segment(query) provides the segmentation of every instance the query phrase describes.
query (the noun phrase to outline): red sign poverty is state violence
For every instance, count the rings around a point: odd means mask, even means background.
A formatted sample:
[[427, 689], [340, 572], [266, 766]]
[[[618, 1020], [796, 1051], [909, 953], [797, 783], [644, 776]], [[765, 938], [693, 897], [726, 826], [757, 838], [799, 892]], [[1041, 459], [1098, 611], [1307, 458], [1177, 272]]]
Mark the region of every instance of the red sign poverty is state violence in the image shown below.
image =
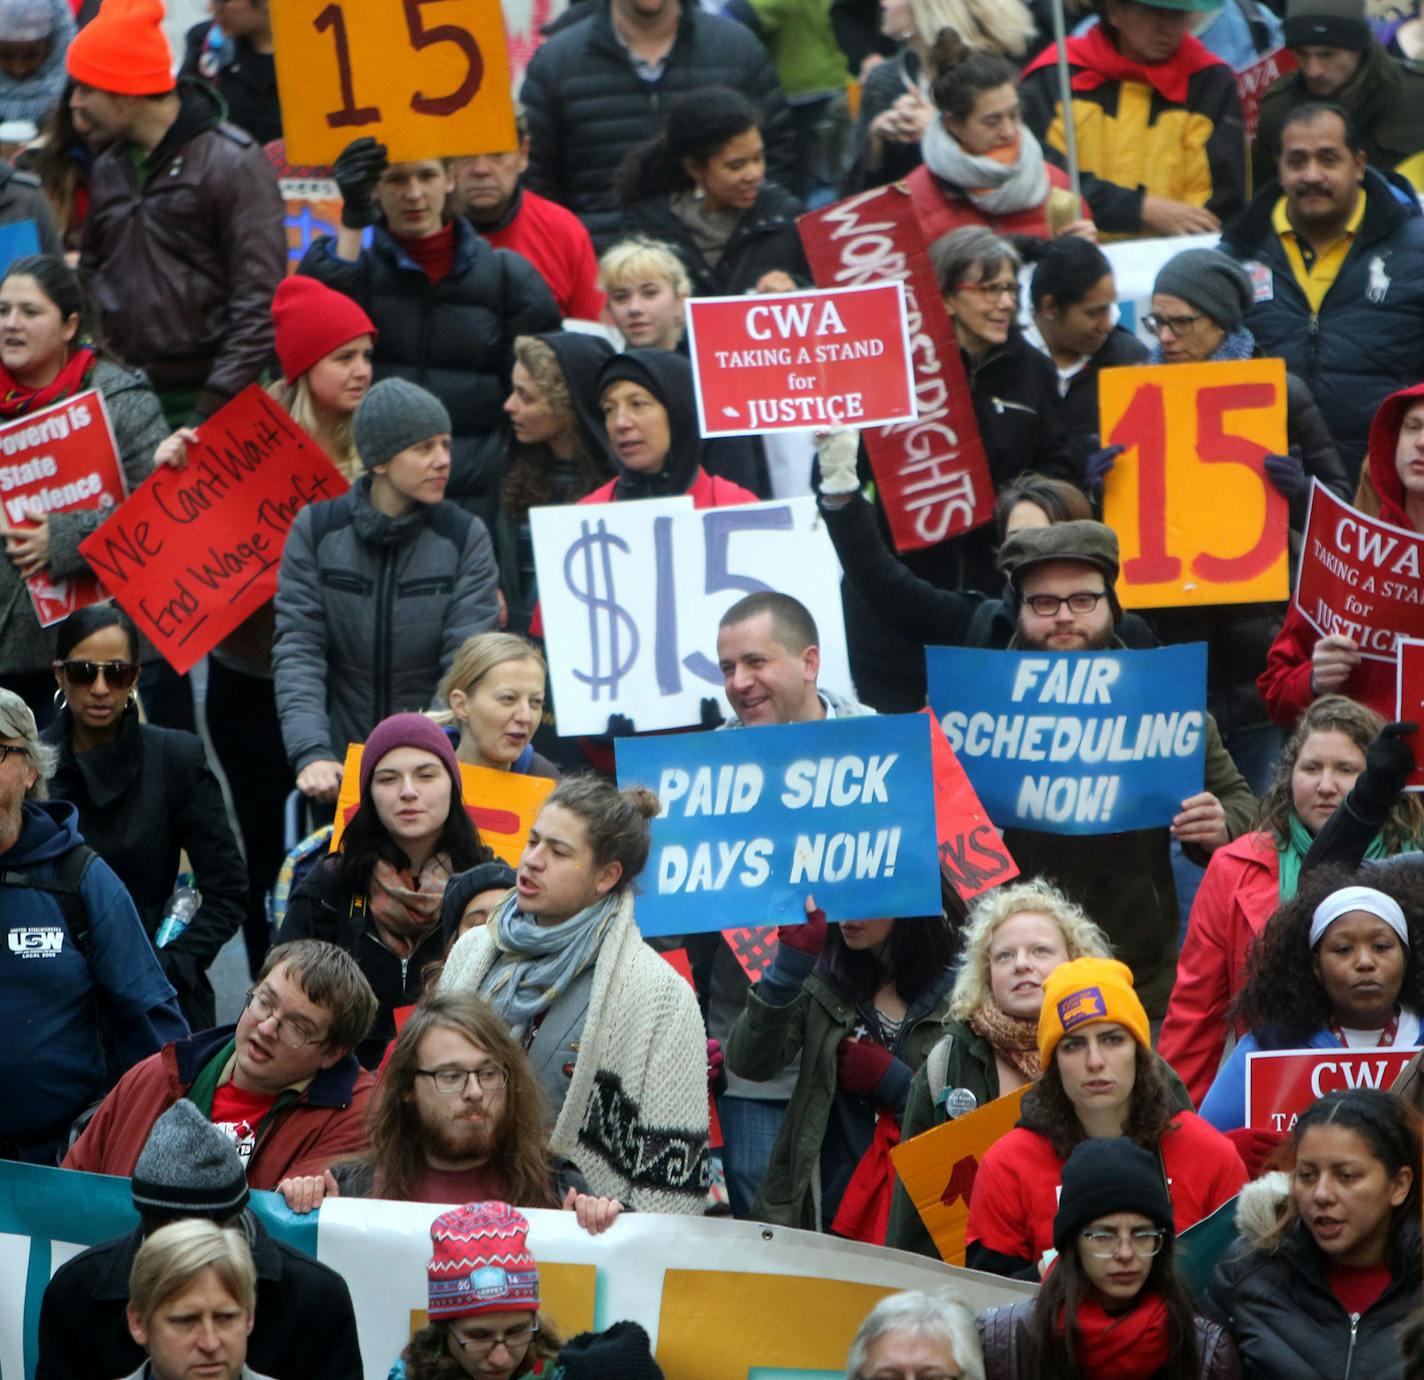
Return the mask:
[[913, 420], [866, 428], [863, 434], [894, 543], [899, 551], [923, 550], [992, 520], [994, 492], [953, 327], [941, 299], [910, 197], [901, 183], [862, 193], [800, 218], [798, 227], [817, 286], [838, 288], [885, 281], [903, 283], [918, 412]]
[[159, 468], [113, 516], [81, 545], [81, 551], [104, 585], [174, 668], [183, 674], [275, 593], [278, 567], [290, 527], [302, 507], [339, 496], [349, 486], [317, 444], [255, 384], [203, 423], [184, 469]]
[[[111, 510], [124, 501], [127, 491], [110, 422], [100, 393], [94, 389], [0, 427], [0, 495], [5, 527], [16, 531], [32, 528], [52, 514], [88, 509]], [[48, 628], [79, 608], [101, 601], [105, 596], [96, 579], [86, 574], [60, 579], [46, 573], [31, 577], [25, 582], [40, 625]]]
[[1344, 503], [1314, 481], [1295, 597], [1301, 615], [1322, 635], [1336, 634], [1352, 638], [1364, 658], [1394, 663], [1397, 642], [1400, 636], [1424, 637], [1424, 580], [1420, 580], [1424, 557], [1424, 536], [1366, 515]]
[[780, 430], [857, 428], [902, 422], [916, 418], [915, 389], [909, 354], [903, 285], [887, 282], [840, 290], [693, 299], [687, 303], [686, 328], [693, 367], [701, 432], [704, 437], [730, 436]]

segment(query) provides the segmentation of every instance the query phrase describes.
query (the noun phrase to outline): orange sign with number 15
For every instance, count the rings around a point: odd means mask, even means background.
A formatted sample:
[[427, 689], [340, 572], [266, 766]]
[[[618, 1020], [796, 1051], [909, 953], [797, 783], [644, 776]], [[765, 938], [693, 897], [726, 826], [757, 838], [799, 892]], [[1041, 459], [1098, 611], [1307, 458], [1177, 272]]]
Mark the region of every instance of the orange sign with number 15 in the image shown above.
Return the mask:
[[1280, 359], [1132, 367], [1103, 370], [1098, 381], [1102, 444], [1125, 446], [1105, 484], [1104, 520], [1119, 536], [1123, 564], [1117, 592], [1125, 608], [1151, 608], [1283, 600], [1289, 596], [1288, 505], [1264, 472], [1264, 457], [1287, 452], [1285, 367]]
[[393, 163], [514, 150], [517, 146], [504, 25], [499, 0], [282, 0], [270, 6], [287, 156], [292, 163], [328, 166], [350, 141], [368, 135], [387, 145]]

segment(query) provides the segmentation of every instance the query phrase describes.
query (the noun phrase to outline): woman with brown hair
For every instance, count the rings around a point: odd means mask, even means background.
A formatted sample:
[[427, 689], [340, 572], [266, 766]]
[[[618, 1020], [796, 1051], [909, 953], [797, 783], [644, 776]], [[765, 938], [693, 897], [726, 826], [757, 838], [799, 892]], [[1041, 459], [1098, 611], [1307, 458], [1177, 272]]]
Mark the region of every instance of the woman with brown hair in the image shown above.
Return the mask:
[[514, 435], [511, 461], [504, 478], [501, 505], [494, 532], [501, 587], [509, 606], [508, 630], [526, 633], [537, 599], [533, 551], [528, 514], [532, 507], [575, 503], [605, 482], [614, 471], [611, 451], [598, 404], [596, 383], [600, 367], [615, 352], [607, 342], [593, 335], [563, 332], [515, 338], [511, 391], [503, 405]]
[[1038, 1279], [1054, 1245], [1054, 1221], [1064, 1165], [1074, 1148], [1085, 1140], [1125, 1137], [1157, 1156], [1170, 1186], [1174, 1223], [1178, 1232], [1207, 1216], [1237, 1193], [1246, 1180], [1246, 1170], [1232, 1143], [1193, 1112], [1173, 1108], [1167, 1081], [1151, 1052], [1149, 1023], [1127, 967], [1116, 960], [1085, 957], [1060, 965], [1045, 979], [1038, 1028], [1038, 1054], [1044, 1072], [1024, 1096], [1019, 1124], [986, 1151], [973, 1186], [966, 1234], [968, 1267], [1012, 1277]]
[[[1273, 784], [1261, 802], [1254, 829], [1213, 852], [1194, 902], [1158, 1050], [1183, 1079], [1197, 1106], [1205, 1096], [1220, 1065], [1229, 1026], [1228, 1011], [1244, 986], [1248, 951], [1274, 913], [1295, 896], [1303, 862], [1318, 832], [1348, 796], [1385, 724], [1377, 713], [1343, 696], [1330, 694], [1312, 703], [1285, 747]], [[1363, 855], [1370, 861], [1412, 849], [1424, 835], [1424, 806], [1416, 795], [1402, 795]], [[1241, 1036], [1247, 1028], [1238, 1022], [1234, 1033]]]

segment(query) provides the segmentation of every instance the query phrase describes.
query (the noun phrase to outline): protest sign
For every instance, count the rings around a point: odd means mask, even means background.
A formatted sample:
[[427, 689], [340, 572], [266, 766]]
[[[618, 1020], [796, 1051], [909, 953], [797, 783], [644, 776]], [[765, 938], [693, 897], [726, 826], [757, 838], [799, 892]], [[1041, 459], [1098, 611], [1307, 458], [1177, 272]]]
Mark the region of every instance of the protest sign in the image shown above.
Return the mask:
[[1302, 616], [1321, 635], [1338, 634], [1352, 639], [1365, 659], [1394, 663], [1399, 637], [1424, 638], [1424, 536], [1358, 512], [1313, 480], [1304, 542], [1301, 552], [1295, 603]]
[[1286, 452], [1284, 362], [1276, 358], [1225, 363], [1183, 364], [1106, 369], [1099, 376], [1100, 425], [1104, 444], [1125, 445], [1105, 483], [1103, 521], [1118, 533], [1122, 558], [1118, 594], [1124, 607], [1151, 608], [1283, 600], [1289, 597], [1288, 503], [1265, 475], [1264, 456]]
[[[113, 512], [128, 494], [104, 398], [94, 389], [0, 427], [0, 498], [5, 526], [28, 529], [50, 514], [96, 509]], [[51, 627], [79, 608], [101, 601], [105, 595], [93, 575], [58, 580], [43, 572], [25, 581], [40, 626]]]
[[1202, 790], [1205, 759], [1206, 644], [1196, 643], [1149, 650], [1105, 652], [1018, 652], [926, 647], [930, 702], [957, 757], [997, 826], [1070, 834], [1098, 834], [1165, 826], [1179, 810], [1181, 800]]
[[517, 149], [517, 142], [504, 27], [500, 6], [492, 0], [404, 0], [400, 3], [374, 4], [352, 0], [283, 0], [271, 13], [279, 93], [288, 156], [296, 163], [331, 164], [350, 141], [367, 135], [386, 145], [392, 163]]
[[693, 365], [700, 431], [704, 437], [750, 435], [765, 432], [869, 427], [913, 420], [917, 407], [909, 353], [903, 282], [882, 282], [839, 290], [690, 299], [686, 305], [686, 332]]
[[1399, 1074], [1418, 1051], [1417, 1047], [1403, 1048], [1385, 1047], [1369, 1049], [1336, 1048], [1259, 1051], [1246, 1055], [1245, 1092], [1245, 1125], [1251, 1128], [1289, 1133], [1301, 1112], [1328, 1093], [1343, 1089], [1370, 1088], [1388, 1091]]
[[[538, 811], [557, 783], [552, 779], [460, 763], [461, 786], [466, 811], [478, 829], [482, 841], [502, 860], [516, 868]], [[329, 851], [336, 852], [345, 829], [360, 803], [359, 780], [363, 745], [352, 743], [347, 748]]]
[[[974, 1311], [1033, 1297], [1034, 1285], [952, 1268], [923, 1258], [808, 1232], [723, 1219], [627, 1213], [600, 1237], [589, 1236], [571, 1212], [527, 1208], [530, 1251], [539, 1264], [542, 1313], [566, 1335], [628, 1319], [646, 1328], [664, 1373], [682, 1380], [837, 1380], [859, 1323], [880, 1298], [900, 1290], [949, 1288]], [[427, 1321], [430, 1224], [446, 1205], [331, 1198], [315, 1214], [293, 1215], [276, 1193], [256, 1191], [249, 1205], [270, 1234], [339, 1272], [352, 1297], [365, 1380], [384, 1380], [412, 1332]], [[84, 1248], [128, 1233], [138, 1224], [127, 1179], [0, 1161], [0, 1375], [34, 1380], [40, 1298], [53, 1272]]]
[[255, 384], [206, 421], [183, 469], [159, 467], [114, 516], [80, 545], [81, 552], [107, 589], [178, 672], [184, 673], [276, 592], [278, 566], [292, 522], [304, 506], [340, 495], [349, 485], [314, 441]]
[[1267, 91], [1279, 78], [1296, 69], [1298, 64], [1291, 50], [1283, 46], [1264, 55], [1248, 66], [1236, 71], [1236, 82], [1242, 106], [1248, 146], [1255, 140], [1259, 122], [1262, 99]]
[[992, 520], [994, 492], [954, 331], [942, 301], [909, 194], [901, 184], [873, 189], [799, 218], [798, 226], [816, 284], [827, 289], [877, 282], [903, 282], [917, 406], [916, 419], [884, 427], [868, 427], [863, 434], [895, 546], [901, 552], [926, 548]]
[[1019, 875], [1017, 867], [979, 799], [931, 709], [924, 710], [931, 725], [931, 746], [935, 796], [936, 830], [941, 868], [963, 901], [969, 901], [980, 894]]
[[1420, 762], [1424, 754], [1424, 641], [1400, 637], [1397, 643], [1396, 722], [1414, 722], [1421, 727], [1416, 733], [1405, 738], [1413, 751], [1416, 765], [1407, 782], [1406, 791], [1424, 791], [1424, 763]]
[[678, 727], [701, 722], [703, 700], [715, 698], [726, 715], [722, 676], [715, 659], [718, 621], [729, 606], [748, 593], [770, 589], [796, 597], [810, 610], [820, 632], [821, 686], [843, 693], [852, 693], [840, 592], [840, 567], [812, 497], [698, 511], [684, 498], [532, 509], [530, 516], [552, 690], [560, 735], [603, 734], [612, 713], [629, 717], [640, 731]]
[[763, 727], [740, 732], [631, 738], [616, 741], [619, 785], [644, 785], [657, 792], [664, 810], [652, 823], [652, 851], [637, 904], [637, 923], [644, 936], [716, 931], [736, 922], [769, 925], [802, 922], [808, 893], [832, 921], [936, 914], [941, 906], [934, 832], [933, 786], [927, 722], [920, 715], [862, 717]]
[[723, 937], [750, 982], [756, 983], [769, 967], [775, 956], [778, 939], [771, 929], [744, 928], [723, 930]]
[[[949, 1104], [954, 1118], [897, 1146], [891, 1152], [893, 1166], [944, 1261], [957, 1266], [964, 1264], [969, 1204], [975, 1179], [984, 1153], [1017, 1123], [1026, 1086], [968, 1112], [959, 1112], [955, 1105]], [[947, 1096], [973, 1108], [974, 1095], [966, 1089], [945, 1089]]]

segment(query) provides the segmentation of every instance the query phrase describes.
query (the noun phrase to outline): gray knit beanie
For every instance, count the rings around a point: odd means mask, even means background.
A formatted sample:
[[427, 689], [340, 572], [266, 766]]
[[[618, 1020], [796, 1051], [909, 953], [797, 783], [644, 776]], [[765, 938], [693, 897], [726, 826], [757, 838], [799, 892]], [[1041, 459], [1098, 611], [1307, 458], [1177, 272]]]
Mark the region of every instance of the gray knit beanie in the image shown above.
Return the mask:
[[1178, 253], [1161, 268], [1153, 285], [1153, 292], [1174, 295], [1206, 314], [1227, 333], [1239, 326], [1254, 297], [1251, 279], [1241, 266], [1222, 252], [1212, 249], [1189, 249]]
[[403, 450], [438, 435], [450, 434], [452, 428], [448, 411], [440, 400], [426, 390], [404, 379], [393, 377], [381, 381], [371, 388], [356, 410], [354, 424], [356, 446], [361, 460], [367, 469], [386, 463]]
[[1284, 33], [1285, 44], [1289, 47], [1321, 46], [1368, 52], [1376, 43], [1366, 17], [1364, 0], [1287, 0]]
[[241, 1211], [248, 1201], [249, 1191], [244, 1166], [231, 1139], [204, 1115], [193, 1102], [183, 1099], [174, 1104], [156, 1120], [130, 1178], [133, 1207], [142, 1214], [213, 1218], [221, 1222]]

